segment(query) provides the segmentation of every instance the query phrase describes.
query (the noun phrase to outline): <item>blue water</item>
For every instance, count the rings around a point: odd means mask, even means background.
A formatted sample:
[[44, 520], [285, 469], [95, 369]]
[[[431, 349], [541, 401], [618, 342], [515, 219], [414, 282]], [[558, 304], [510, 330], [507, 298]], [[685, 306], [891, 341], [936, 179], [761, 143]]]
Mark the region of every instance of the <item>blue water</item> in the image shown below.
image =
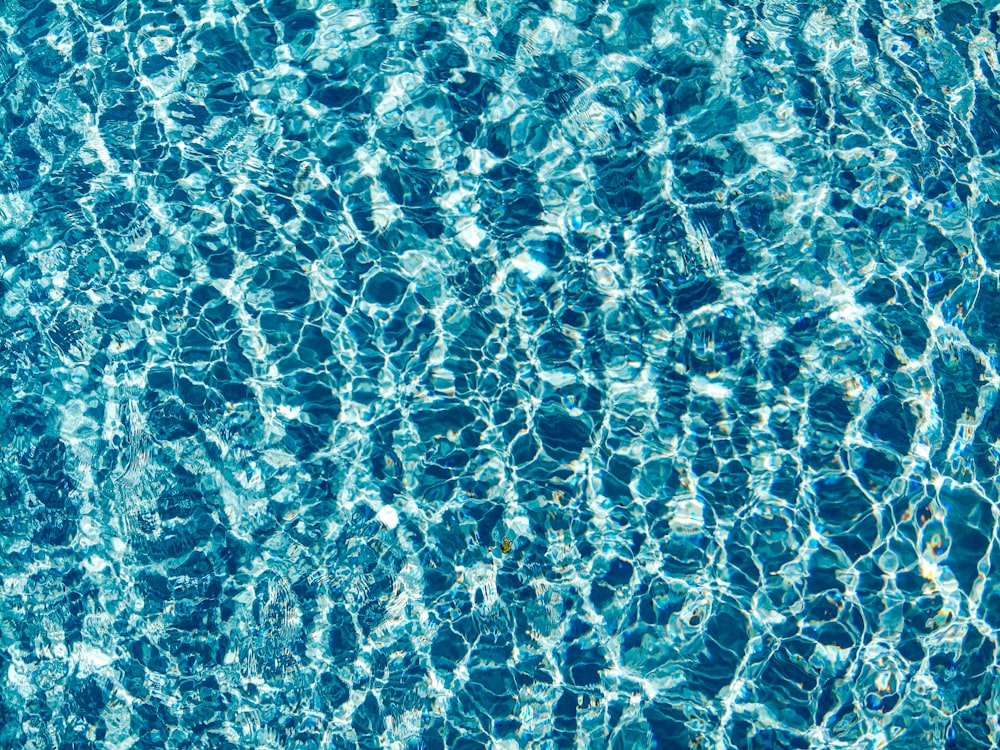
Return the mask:
[[1000, 739], [998, 518], [1000, 259], [1000, 15], [978, 4], [891, 2], [435, 2], [14, 0], [0, 14], [0, 748], [619, 749], [994, 748]]

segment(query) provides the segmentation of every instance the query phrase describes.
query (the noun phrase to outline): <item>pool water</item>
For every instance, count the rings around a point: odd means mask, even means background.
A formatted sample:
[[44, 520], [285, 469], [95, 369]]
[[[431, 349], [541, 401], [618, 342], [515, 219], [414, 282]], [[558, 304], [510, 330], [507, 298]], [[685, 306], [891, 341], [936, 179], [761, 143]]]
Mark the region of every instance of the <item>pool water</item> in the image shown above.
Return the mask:
[[594, 749], [992, 748], [1000, 739], [998, 536], [1000, 249], [1000, 14], [974, 2], [765, 2], [269, 0], [14, 0], [0, 14], [0, 748]]

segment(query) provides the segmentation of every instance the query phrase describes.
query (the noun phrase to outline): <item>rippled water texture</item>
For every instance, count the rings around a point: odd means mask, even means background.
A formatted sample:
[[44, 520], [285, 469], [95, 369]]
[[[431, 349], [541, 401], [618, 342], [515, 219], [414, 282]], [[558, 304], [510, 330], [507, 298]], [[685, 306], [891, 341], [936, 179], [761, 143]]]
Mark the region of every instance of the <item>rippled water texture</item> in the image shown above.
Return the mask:
[[0, 748], [664, 749], [991, 748], [1000, 736], [998, 527], [1000, 256], [1000, 97], [997, 13], [967, 2], [518, 2], [17, 0], [3, 4], [0, 32]]

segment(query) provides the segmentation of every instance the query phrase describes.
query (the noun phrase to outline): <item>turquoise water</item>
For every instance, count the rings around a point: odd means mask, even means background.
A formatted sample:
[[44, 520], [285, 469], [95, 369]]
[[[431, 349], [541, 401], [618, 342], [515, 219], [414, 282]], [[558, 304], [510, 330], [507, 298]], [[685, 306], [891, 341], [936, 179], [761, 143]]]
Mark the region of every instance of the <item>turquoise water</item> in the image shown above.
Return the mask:
[[990, 748], [1000, 735], [998, 531], [1000, 252], [1000, 15], [978, 4], [889, 2], [430, 2], [18, 0], [2, 6], [0, 37], [0, 748], [392, 748], [396, 749], [633, 748]]

